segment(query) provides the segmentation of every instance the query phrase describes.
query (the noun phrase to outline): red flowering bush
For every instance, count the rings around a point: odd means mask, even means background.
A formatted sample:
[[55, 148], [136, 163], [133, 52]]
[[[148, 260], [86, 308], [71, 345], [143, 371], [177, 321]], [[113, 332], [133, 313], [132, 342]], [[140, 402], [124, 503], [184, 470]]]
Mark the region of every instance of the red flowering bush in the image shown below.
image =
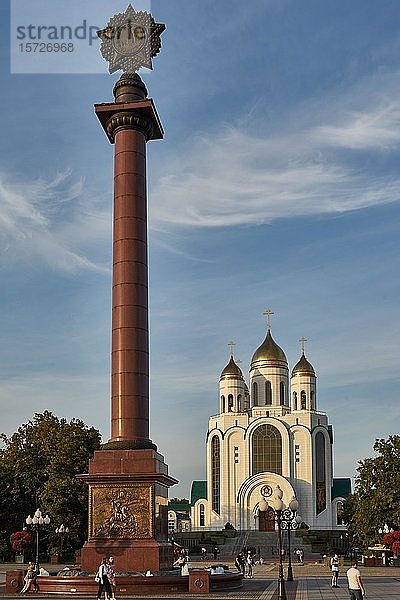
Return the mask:
[[395, 555], [397, 555], [400, 551], [400, 541], [394, 541], [392, 545], [392, 550]]
[[24, 548], [28, 548], [32, 546], [33, 540], [33, 536], [27, 531], [18, 531], [20, 532], [15, 532], [10, 536], [10, 540], [13, 550], [21, 553]]
[[385, 546], [389, 546], [394, 554], [397, 555], [400, 551], [400, 531], [395, 531], [384, 535], [383, 538], [383, 543]]

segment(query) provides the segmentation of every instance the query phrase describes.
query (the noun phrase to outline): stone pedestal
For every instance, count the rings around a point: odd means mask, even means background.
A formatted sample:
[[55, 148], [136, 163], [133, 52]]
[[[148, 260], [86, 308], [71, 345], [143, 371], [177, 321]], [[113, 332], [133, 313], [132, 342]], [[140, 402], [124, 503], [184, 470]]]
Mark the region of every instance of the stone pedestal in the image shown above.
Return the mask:
[[95, 572], [104, 556], [114, 555], [117, 570], [124, 572], [144, 571], [148, 570], [157, 571], [171, 567], [173, 559], [171, 545], [167, 542], [168, 530], [168, 487], [177, 481], [168, 475], [168, 469], [161, 454], [151, 449], [126, 450], [98, 450], [89, 464], [89, 474], [79, 476], [89, 484], [89, 529], [88, 540], [82, 549], [81, 558], [82, 571]]

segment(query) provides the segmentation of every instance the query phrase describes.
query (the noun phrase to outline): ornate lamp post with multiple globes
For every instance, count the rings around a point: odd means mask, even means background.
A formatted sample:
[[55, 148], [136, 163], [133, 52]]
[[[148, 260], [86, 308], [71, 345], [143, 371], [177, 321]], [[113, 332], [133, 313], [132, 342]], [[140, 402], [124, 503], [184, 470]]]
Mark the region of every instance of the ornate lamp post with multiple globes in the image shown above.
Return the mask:
[[281, 524], [281, 528], [288, 531], [288, 564], [287, 581], [293, 581], [293, 575], [291, 557], [291, 540], [290, 536], [291, 530], [294, 530], [298, 528], [300, 524], [302, 519], [297, 513], [299, 505], [297, 500], [294, 496], [287, 507], [282, 509], [280, 516]]
[[287, 600], [283, 570], [282, 541], [282, 529], [288, 530], [289, 559], [288, 576], [288, 581], [293, 581], [293, 577], [291, 561], [290, 536], [290, 531], [297, 528], [302, 519], [296, 514], [299, 506], [297, 501], [294, 497], [287, 508], [282, 500], [283, 492], [279, 486], [276, 486], [274, 494], [269, 502], [262, 496], [259, 506], [259, 511], [266, 511], [269, 506], [274, 510], [278, 531], [279, 561], [278, 588], [278, 598], [281, 600]]
[[60, 545], [59, 543], [60, 553], [60, 561], [62, 562], [63, 553], [64, 537], [65, 536], [69, 533], [69, 528], [64, 526], [64, 524], [61, 524], [60, 526], [55, 529], [55, 533], [59, 535], [60, 539]]
[[[385, 522], [384, 526], [379, 528], [378, 533], [382, 536], [395, 532], [393, 528], [389, 528], [388, 524]], [[384, 550], [382, 553], [382, 560], [383, 566], [388, 566], [388, 556], [387, 554]]]
[[48, 515], [42, 516], [42, 513], [38, 508], [35, 512], [33, 518], [29, 514], [25, 521], [27, 525], [33, 529], [36, 533], [36, 550], [35, 567], [38, 572], [39, 566], [39, 530], [41, 526], [50, 524], [50, 518]]
[[387, 523], [385, 523], [384, 526], [379, 528], [378, 532], [380, 535], [384, 535], [389, 533], [393, 533], [394, 530], [391, 527], [390, 529]]
[[282, 532], [280, 515], [285, 506], [282, 500], [283, 492], [277, 485], [274, 495], [268, 503], [263, 496], [259, 504], [259, 511], [266, 511], [269, 506], [274, 510], [278, 529], [279, 564], [278, 583], [278, 596], [279, 600], [286, 600], [287, 596], [286, 595], [285, 584], [283, 571], [282, 552]]

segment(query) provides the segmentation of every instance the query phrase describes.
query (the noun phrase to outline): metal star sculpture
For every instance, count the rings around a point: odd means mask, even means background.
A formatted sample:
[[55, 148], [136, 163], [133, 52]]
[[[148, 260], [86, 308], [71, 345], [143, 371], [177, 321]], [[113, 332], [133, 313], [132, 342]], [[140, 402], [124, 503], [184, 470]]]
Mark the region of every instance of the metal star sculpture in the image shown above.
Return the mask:
[[102, 41], [100, 50], [103, 57], [109, 64], [109, 73], [111, 74], [120, 69], [124, 72], [131, 73], [135, 72], [142, 67], [152, 69], [152, 58], [157, 55], [161, 47], [161, 41], [160, 36], [165, 29], [165, 24], [156, 23], [152, 15], [144, 11], [136, 12], [130, 3], [124, 13], [119, 13], [113, 16], [108, 23], [106, 28], [96, 33]]

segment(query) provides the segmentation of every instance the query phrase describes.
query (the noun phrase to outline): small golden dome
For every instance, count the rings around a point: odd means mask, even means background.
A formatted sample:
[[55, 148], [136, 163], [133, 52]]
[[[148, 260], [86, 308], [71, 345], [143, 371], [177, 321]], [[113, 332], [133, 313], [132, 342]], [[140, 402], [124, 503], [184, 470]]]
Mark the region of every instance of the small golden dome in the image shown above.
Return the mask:
[[306, 359], [304, 352], [303, 352], [301, 357], [297, 364], [294, 367], [292, 371], [292, 376], [302, 373], [307, 374], [314, 375], [315, 377], [315, 371], [313, 367], [310, 362]]
[[233, 358], [233, 356], [231, 356], [230, 360], [226, 367], [223, 370], [220, 377], [220, 380], [225, 379], [239, 379], [243, 380], [243, 374], [240, 368], [235, 362]]
[[272, 366], [276, 366], [287, 367], [287, 360], [284, 352], [276, 343], [273, 339], [269, 329], [267, 335], [261, 346], [257, 349], [252, 358], [251, 364], [251, 368], [257, 367], [261, 363], [267, 362]]

